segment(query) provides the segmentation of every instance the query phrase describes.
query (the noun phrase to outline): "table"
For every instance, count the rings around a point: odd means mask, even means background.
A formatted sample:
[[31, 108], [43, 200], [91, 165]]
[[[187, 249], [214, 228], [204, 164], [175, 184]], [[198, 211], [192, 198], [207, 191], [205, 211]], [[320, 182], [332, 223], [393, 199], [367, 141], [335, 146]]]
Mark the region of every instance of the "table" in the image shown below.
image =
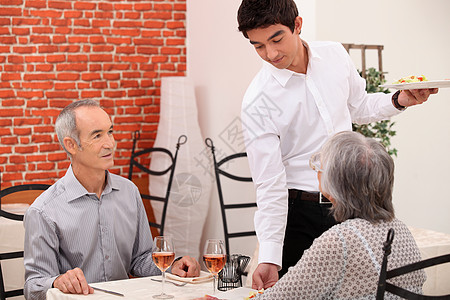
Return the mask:
[[[161, 292], [161, 282], [152, 281], [151, 278], [161, 279], [161, 276], [154, 276], [152, 277], [138, 278], [115, 281], [96, 283], [90, 284], [93, 286], [117, 292], [124, 294], [125, 297], [116, 296], [99, 291], [95, 291], [94, 294], [86, 295], [65, 294], [55, 288], [49, 289], [47, 293], [47, 300], [122, 300], [144, 300], [153, 299], [152, 296]], [[170, 283], [165, 284], [164, 289], [166, 294], [174, 295], [176, 300], [189, 300], [204, 296], [207, 294], [212, 295], [212, 280], [207, 282], [188, 284], [182, 287], [178, 287]], [[231, 300], [241, 300], [249, 295], [250, 288], [239, 288], [225, 292], [217, 291], [216, 297], [225, 298]]]
[[[24, 238], [25, 232], [22, 221], [11, 220], [0, 216], [0, 253], [23, 251], [24, 247]], [[24, 271], [23, 258], [19, 258], [17, 259], [5, 260], [1, 262], [1, 266], [5, 284], [6, 291], [10, 290], [23, 288], [24, 284]], [[28, 204], [2, 204], [2, 209], [22, 215], [29, 206]], [[22, 296], [18, 296], [13, 299], [17, 300], [26, 299]]]
[[[450, 254], [450, 235], [430, 230], [411, 227], [408, 227], [410, 230], [418, 246], [423, 260], [430, 258], [447, 254]], [[427, 279], [423, 287], [423, 291], [425, 295], [443, 295], [450, 294], [450, 263], [448, 263], [424, 269], [427, 275]], [[251, 277], [257, 266], [258, 249], [259, 245], [257, 245], [248, 269], [248, 276], [245, 285], [247, 287], [251, 287], [252, 283]]]

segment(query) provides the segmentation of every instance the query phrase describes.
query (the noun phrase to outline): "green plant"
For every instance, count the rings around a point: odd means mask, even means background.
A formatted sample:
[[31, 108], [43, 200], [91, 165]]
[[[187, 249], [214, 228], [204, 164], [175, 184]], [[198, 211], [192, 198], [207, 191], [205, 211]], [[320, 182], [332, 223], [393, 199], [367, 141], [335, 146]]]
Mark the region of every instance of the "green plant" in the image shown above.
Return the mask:
[[[361, 132], [364, 136], [374, 138], [384, 145], [391, 156], [397, 156], [397, 149], [392, 147], [390, 139], [397, 134], [392, 128], [395, 123], [390, 120], [382, 120], [384, 121], [375, 122], [367, 124], [360, 125], [356, 124], [352, 124], [353, 131]], [[381, 78], [382, 74], [374, 68], [369, 68], [366, 73], [366, 91], [369, 93], [374, 93], [378, 92], [389, 93], [390, 91], [385, 88], [379, 86], [387, 81]]]

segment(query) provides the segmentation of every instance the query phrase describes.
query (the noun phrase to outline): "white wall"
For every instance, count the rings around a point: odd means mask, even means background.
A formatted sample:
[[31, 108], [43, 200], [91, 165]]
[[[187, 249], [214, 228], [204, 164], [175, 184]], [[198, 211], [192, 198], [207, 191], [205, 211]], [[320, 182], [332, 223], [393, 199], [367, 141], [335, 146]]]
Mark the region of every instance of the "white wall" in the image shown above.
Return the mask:
[[[379, 44], [384, 45], [383, 56], [383, 69], [388, 72], [386, 76], [387, 82], [392, 82], [404, 76], [425, 74], [430, 79], [450, 79], [450, 1], [446, 0], [423, 1], [419, 0], [399, 0], [395, 1], [385, 0], [372, 1], [350, 0], [341, 1], [329, 0], [318, 0], [316, 10], [316, 32], [318, 40], [332, 40], [346, 43]], [[410, 226], [420, 227], [450, 233], [450, 195], [447, 191], [450, 181], [449, 171], [450, 167], [450, 88], [440, 90], [438, 95], [432, 96], [426, 104], [411, 108], [394, 118], [397, 134], [391, 142], [398, 150], [398, 156], [395, 160], [396, 165], [394, 199], [397, 216]]]
[[[432, 79], [450, 78], [448, 53], [450, 49], [449, 38], [450, 21], [444, 17], [448, 14], [450, 1], [446, 0], [422, 1], [418, 0], [374, 1], [296, 0], [304, 23], [302, 37], [308, 40], [321, 39], [352, 43], [381, 44], [386, 45], [383, 54], [385, 70], [389, 71], [388, 81], [410, 74], [426, 74]], [[261, 62], [252, 47], [237, 29], [236, 13], [241, 0], [187, 0], [187, 53], [188, 75], [195, 81], [200, 123], [204, 137], [211, 137], [221, 153], [230, 154], [240, 147], [227, 135], [239, 121], [241, 100], [249, 83], [261, 66]], [[397, 136], [393, 141], [399, 153], [396, 163], [395, 203], [398, 216], [408, 224], [450, 233], [450, 196], [443, 188], [450, 178], [446, 171], [450, 166], [450, 118], [446, 115], [450, 110], [450, 89], [443, 89], [430, 102], [419, 108], [411, 108], [395, 119]], [[209, 214], [203, 239], [223, 236], [221, 218], [218, 205], [217, 190], [213, 189]], [[232, 244], [232, 252], [251, 254], [253, 250], [252, 241], [238, 241]], [[251, 198], [246, 188], [245, 196], [241, 196], [241, 190], [232, 189], [230, 198], [237, 202], [244, 198]], [[252, 216], [244, 214], [234, 217], [233, 223], [246, 223]], [[418, 28], [412, 28], [416, 23]]]

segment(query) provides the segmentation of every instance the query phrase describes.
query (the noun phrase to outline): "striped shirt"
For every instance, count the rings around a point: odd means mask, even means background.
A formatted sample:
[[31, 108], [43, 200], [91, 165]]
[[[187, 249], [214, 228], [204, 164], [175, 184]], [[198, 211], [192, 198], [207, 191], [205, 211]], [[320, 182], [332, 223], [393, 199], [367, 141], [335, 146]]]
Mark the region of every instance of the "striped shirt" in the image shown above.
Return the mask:
[[83, 271], [88, 283], [124, 279], [128, 278], [129, 274], [136, 276], [146, 276], [160, 274], [151, 257], [152, 238], [143, 204], [137, 187], [130, 181], [122, 177], [106, 172], [107, 183], [99, 200], [95, 193], [89, 193], [74, 176], [71, 166], [64, 176], [36, 199], [27, 211], [24, 218], [25, 234], [24, 256], [25, 274], [25, 281], [24, 291], [27, 299], [45, 299], [45, 294], [59, 275], [77, 267]]

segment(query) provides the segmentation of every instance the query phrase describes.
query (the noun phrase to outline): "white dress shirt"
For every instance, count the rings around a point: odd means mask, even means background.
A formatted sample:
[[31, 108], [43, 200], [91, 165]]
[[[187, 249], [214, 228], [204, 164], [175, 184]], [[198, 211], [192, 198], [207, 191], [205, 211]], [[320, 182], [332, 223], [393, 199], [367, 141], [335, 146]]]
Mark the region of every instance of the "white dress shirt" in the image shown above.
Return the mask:
[[296, 73], [286, 69], [278, 69], [266, 62], [247, 89], [242, 105], [242, 124], [250, 168], [257, 193], [258, 209], [255, 214], [255, 227], [260, 245], [259, 256], [259, 263], [266, 262], [282, 266], [282, 250], [288, 210], [288, 189], [297, 189], [313, 192], [318, 190], [317, 174], [309, 168], [309, 157], [319, 150], [327, 138], [338, 132], [352, 130], [352, 123], [368, 123], [388, 118], [400, 112], [391, 103], [392, 94], [377, 93], [368, 95], [365, 91], [365, 80], [360, 77], [349, 56], [341, 44], [333, 42], [312, 42], [308, 44], [304, 43], [308, 50], [309, 61], [306, 74]]
[[46, 291], [51, 288], [54, 280], [61, 274], [76, 267], [81, 268], [88, 283], [127, 279], [129, 274], [136, 276], [147, 276], [161, 274], [152, 260], [152, 238], [143, 204], [137, 187], [129, 180], [106, 171], [107, 182], [100, 198], [94, 193], [89, 193], [75, 177], [70, 166], [65, 175], [36, 199], [26, 213], [24, 218], [25, 234], [24, 262], [26, 279], [24, 290], [27, 299], [45, 299]]

